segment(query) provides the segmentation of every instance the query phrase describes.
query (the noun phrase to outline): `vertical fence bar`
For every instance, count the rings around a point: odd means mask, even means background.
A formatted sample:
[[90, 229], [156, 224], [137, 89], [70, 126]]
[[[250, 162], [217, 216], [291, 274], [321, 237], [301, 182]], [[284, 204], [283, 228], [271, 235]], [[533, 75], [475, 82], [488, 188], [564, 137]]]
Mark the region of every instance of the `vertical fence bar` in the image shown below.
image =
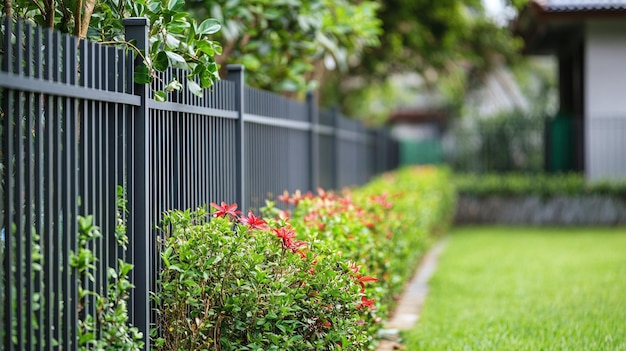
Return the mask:
[[227, 65], [228, 75], [227, 79], [235, 84], [235, 104], [238, 116], [238, 119], [236, 127], [235, 152], [236, 172], [235, 177], [236, 181], [235, 192], [235, 197], [241, 210], [245, 212], [247, 209], [248, 204], [246, 204], [245, 199], [247, 198], [245, 182], [245, 154], [244, 135], [245, 131], [244, 112], [245, 101], [244, 90], [244, 67], [241, 65]]
[[[66, 318], [67, 338], [71, 340], [71, 345], [66, 345], [66, 350], [77, 350], [77, 325], [78, 313], [77, 308], [78, 291], [76, 280], [77, 272], [76, 268], [70, 268], [70, 258], [71, 252], [77, 252], [77, 214], [78, 210], [77, 199], [78, 195], [77, 180], [78, 176], [77, 167], [78, 162], [77, 139], [78, 128], [77, 123], [78, 99], [72, 98], [66, 100], [65, 137], [65, 158], [64, 173], [65, 181], [68, 186], [65, 193], [65, 213], [67, 233], [66, 237], [65, 260], [66, 275], [69, 279], [64, 282], [67, 291], [66, 300]], [[65, 37], [69, 39], [65, 43], [65, 73], [65, 81], [74, 87], [77, 83], [77, 43], [76, 37]]]
[[[150, 144], [150, 123], [148, 103], [149, 86], [142, 84], [134, 84], [134, 94], [141, 97], [142, 103], [136, 110], [134, 116], [133, 146], [134, 152], [134, 160], [130, 160], [134, 166], [132, 174], [132, 194], [129, 194], [129, 208], [132, 212], [129, 218], [129, 227], [132, 238], [134, 266], [133, 272], [135, 288], [133, 298], [133, 322], [143, 334], [144, 350], [151, 350], [149, 337], [150, 319], [149, 280], [150, 273], [149, 269], [150, 241], [149, 234], [150, 223], [148, 206], [150, 206]], [[136, 40], [136, 47], [144, 52], [148, 52], [148, 31], [149, 21], [145, 18], [127, 18], [122, 21], [125, 28], [126, 40]], [[135, 66], [144, 65], [138, 54], [135, 60]]]
[[[26, 156], [25, 163], [26, 163], [25, 174], [26, 187], [25, 200], [29, 207], [26, 213], [26, 221], [27, 225], [26, 238], [26, 260], [27, 264], [26, 279], [26, 295], [29, 299], [26, 302], [26, 314], [28, 322], [26, 337], [26, 348], [30, 350], [35, 349], [34, 328], [34, 324], [31, 320], [34, 314], [33, 303], [32, 297], [35, 293], [34, 286], [35, 274], [33, 267], [35, 263], [33, 259], [33, 245], [37, 232], [34, 226], [34, 220], [36, 217], [34, 202], [34, 176], [33, 172], [35, 155], [33, 150], [35, 137], [38, 135], [34, 134], [34, 120], [37, 115], [33, 104], [34, 93], [27, 93], [25, 105], [26, 106], [25, 151]], [[25, 30], [25, 48], [26, 52], [25, 67], [25, 77], [32, 77], [32, 61], [33, 57], [32, 34], [32, 25], [28, 23]]]
[[333, 160], [333, 188], [336, 190], [340, 190], [341, 185], [340, 180], [341, 169], [340, 168], [340, 153], [341, 149], [340, 138], [340, 131], [339, 112], [337, 107], [332, 107], [330, 111], [333, 125], [333, 143], [332, 154], [331, 156]]
[[[52, 124], [47, 126], [52, 132], [52, 148], [49, 150], [54, 150], [52, 158], [52, 172], [53, 182], [51, 187], [52, 199], [51, 206], [53, 209], [51, 219], [53, 226], [53, 241], [47, 245], [53, 246], [53, 278], [55, 286], [55, 298], [54, 319], [55, 323], [54, 336], [59, 343], [59, 349], [65, 347], [63, 336], [63, 307], [68, 308], [61, 303], [67, 292], [63, 290], [62, 279], [62, 274], [66, 274], [69, 272], [63, 272], [62, 251], [62, 245], [64, 233], [64, 227], [68, 223], [62, 223], [62, 195], [63, 183], [61, 151], [59, 145], [61, 145], [62, 121], [62, 98], [58, 97], [54, 97], [54, 107], [51, 115], [45, 117]], [[51, 47], [54, 59], [50, 62], [54, 81], [58, 82], [60, 77], [61, 63], [61, 33], [54, 31], [52, 36], [53, 40]]]
[[[12, 322], [15, 317], [12, 304], [13, 294], [13, 273], [11, 267], [13, 260], [14, 253], [13, 246], [14, 235], [12, 229], [13, 197], [12, 188], [14, 187], [13, 172], [13, 125], [12, 120], [14, 116], [12, 96], [14, 96], [11, 90], [4, 91], [3, 98], [3, 109], [5, 113], [3, 132], [3, 158], [5, 181], [5, 192], [3, 197], [5, 214], [3, 223], [4, 245], [3, 266], [4, 272], [4, 279], [3, 324], [3, 328], [0, 332], [4, 334], [4, 342], [3, 349], [8, 351], [14, 349], [12, 341], [13, 335], [13, 331]], [[13, 56], [13, 49], [11, 44], [12, 22], [8, 18], [5, 23], [5, 36], [4, 40], [5, 48], [2, 71], [11, 72], [10, 64]]]
[[319, 128], [318, 130], [319, 122], [319, 113], [315, 93], [310, 90], [307, 94], [306, 104], [307, 102], [307, 109], [310, 125], [310, 140], [309, 144], [310, 170], [310, 190], [315, 191], [319, 186]]
[[[53, 180], [50, 174], [53, 170], [52, 161], [53, 139], [52, 126], [52, 119], [54, 102], [54, 98], [48, 95], [44, 105], [44, 129], [45, 133], [44, 140], [45, 145], [44, 160], [44, 169], [46, 169], [45, 186], [44, 227], [43, 232], [45, 236], [44, 243], [45, 274], [44, 281], [44, 301], [46, 301], [46, 307], [44, 323], [46, 338], [46, 350], [53, 350], [54, 345], [56, 338], [55, 333], [54, 308], [59, 304], [56, 300], [55, 289], [56, 287], [53, 280], [53, 271], [57, 268], [54, 263], [54, 247], [51, 243], [54, 238], [54, 233], [52, 221], [54, 214], [52, 210], [53, 198]], [[44, 79], [52, 80], [53, 64], [53, 50], [46, 50], [45, 57], [45, 64]], [[52, 45], [52, 29], [46, 29], [44, 44], [49, 49]]]
[[[44, 212], [44, 186], [43, 175], [45, 167], [44, 160], [44, 143], [43, 130], [44, 122], [42, 117], [43, 105], [43, 98], [42, 94], [35, 94], [35, 131], [36, 137], [35, 146], [35, 171], [36, 175], [35, 188], [35, 199], [34, 210], [36, 215], [35, 226], [37, 232], [39, 236], [38, 243], [41, 251], [43, 252], [44, 244], [45, 243], [43, 230], [44, 226], [44, 219], [42, 215]], [[34, 51], [34, 78], [41, 79], [42, 75], [42, 67], [43, 63], [41, 50], [37, 49], [42, 47], [42, 32], [41, 28], [35, 28]], [[39, 323], [36, 335], [39, 350], [43, 350], [43, 346], [45, 334], [44, 317], [44, 307], [42, 303], [35, 317]], [[41, 268], [36, 274], [35, 288], [39, 293], [41, 298], [44, 290], [43, 283], [43, 273]], [[44, 259], [40, 257], [39, 262], [41, 267]]]
[[[22, 350], [25, 348], [24, 341], [25, 314], [24, 307], [24, 282], [25, 278], [24, 271], [24, 266], [30, 264], [30, 262], [25, 262], [24, 249], [26, 227], [23, 219], [25, 207], [31, 205], [26, 203], [23, 198], [24, 192], [24, 168], [25, 164], [24, 143], [24, 136], [25, 129], [24, 122], [24, 118], [28, 118], [23, 108], [22, 99], [25, 93], [16, 91], [14, 104], [15, 142], [15, 204], [13, 224], [15, 225], [15, 233], [13, 233], [15, 240], [15, 250], [16, 258], [15, 262], [16, 306], [16, 315], [17, 319], [16, 328], [17, 349]], [[23, 23], [19, 20], [16, 26], [15, 35], [16, 39], [14, 69], [14, 73], [22, 75], [23, 55]], [[13, 249], [9, 246], [9, 250]]]

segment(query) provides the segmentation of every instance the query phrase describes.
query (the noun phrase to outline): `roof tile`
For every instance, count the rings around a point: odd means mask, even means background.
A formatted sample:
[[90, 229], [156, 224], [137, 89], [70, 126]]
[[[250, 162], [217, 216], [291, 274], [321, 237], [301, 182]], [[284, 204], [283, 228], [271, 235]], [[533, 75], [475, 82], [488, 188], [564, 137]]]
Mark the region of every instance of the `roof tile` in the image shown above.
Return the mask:
[[564, 12], [587, 11], [626, 10], [626, 0], [599, 0], [595, 1], [587, 0], [535, 0], [535, 2], [548, 12]]

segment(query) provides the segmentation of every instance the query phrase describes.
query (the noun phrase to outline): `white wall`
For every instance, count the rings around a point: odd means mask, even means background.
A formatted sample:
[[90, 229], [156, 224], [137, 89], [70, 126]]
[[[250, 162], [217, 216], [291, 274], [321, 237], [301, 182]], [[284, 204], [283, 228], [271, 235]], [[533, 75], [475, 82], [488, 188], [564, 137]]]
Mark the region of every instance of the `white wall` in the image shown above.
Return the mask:
[[595, 20], [586, 23], [585, 66], [585, 149], [586, 175], [589, 180], [594, 180], [608, 178], [626, 178], [626, 20]]

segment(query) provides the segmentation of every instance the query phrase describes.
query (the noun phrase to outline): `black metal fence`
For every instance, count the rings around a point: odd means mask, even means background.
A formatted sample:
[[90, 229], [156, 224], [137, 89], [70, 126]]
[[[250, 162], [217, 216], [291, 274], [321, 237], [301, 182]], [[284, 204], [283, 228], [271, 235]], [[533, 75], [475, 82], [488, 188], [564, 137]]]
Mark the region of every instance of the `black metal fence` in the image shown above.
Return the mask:
[[487, 119], [467, 121], [458, 121], [447, 131], [444, 146], [444, 152], [446, 161], [454, 171], [461, 172], [481, 173], [492, 172], [523, 172], [534, 173], [543, 171], [545, 167], [545, 123], [543, 119], [516, 114]]
[[[106, 292], [106, 268], [115, 266], [118, 257], [134, 265], [131, 279], [134, 285], [130, 309], [132, 322], [140, 328], [149, 350], [148, 330], [152, 319], [149, 292], [155, 290], [159, 264], [155, 228], [165, 210], [191, 208], [213, 201], [238, 202], [242, 210], [261, 207], [265, 198], [286, 190], [313, 190], [317, 187], [334, 188], [362, 184], [375, 174], [397, 166], [397, 147], [384, 130], [370, 130], [332, 110], [318, 110], [312, 94], [302, 103], [244, 86], [243, 68], [236, 66], [228, 67], [228, 78], [206, 91], [202, 99], [187, 93], [186, 86], [168, 102], [160, 103], [152, 99], [150, 86], [133, 84], [134, 65], [132, 54], [122, 49], [95, 44], [19, 22], [15, 25], [6, 20], [1, 45], [0, 97], [2, 101], [0, 113], [0, 188], [1, 198], [0, 345], [3, 350], [76, 350], [77, 321], [79, 314], [96, 308], [93, 301], [78, 309], [76, 273], [70, 264], [70, 256], [77, 248], [77, 216], [92, 214], [103, 235], [89, 245], [98, 258], [96, 276], [89, 290]], [[137, 47], [147, 49], [147, 22], [143, 19], [129, 19], [125, 21], [127, 39], [136, 40]], [[121, 219], [125, 221], [129, 238], [129, 251], [124, 254], [114, 238], [120, 195], [127, 204]], [[162, 77], [184, 76], [184, 72], [169, 69]], [[124, 189], [123, 195], [116, 194], [119, 187]]]

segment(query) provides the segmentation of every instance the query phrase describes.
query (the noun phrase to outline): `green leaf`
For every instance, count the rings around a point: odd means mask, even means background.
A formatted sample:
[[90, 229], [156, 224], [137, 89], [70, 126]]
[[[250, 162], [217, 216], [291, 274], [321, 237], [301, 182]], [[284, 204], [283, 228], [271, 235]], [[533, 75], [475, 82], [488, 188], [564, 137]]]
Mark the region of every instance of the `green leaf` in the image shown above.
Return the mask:
[[190, 79], [188, 79], [187, 82], [187, 86], [190, 92], [195, 95], [201, 97], [203, 96], [203, 91], [199, 84], [194, 81]]
[[172, 270], [183, 273], [184, 271], [176, 265], [170, 265], [168, 268], [168, 269]]
[[212, 73], [206, 70], [204, 70], [200, 75], [200, 87], [204, 89], [209, 87], [213, 85], [212, 74]]
[[166, 70], [168, 68], [169, 64], [168, 56], [165, 51], [160, 51], [156, 56], [156, 57], [153, 62], [153, 68], [158, 71], [162, 72]]
[[172, 33], [177, 34], [181, 34], [185, 32], [191, 25], [186, 21], [181, 20], [179, 21], [173, 21], [166, 24], [166, 30]]
[[210, 56], [211, 56], [215, 55], [215, 51], [211, 42], [206, 40], [201, 40], [196, 42], [196, 49]]
[[[164, 89], [164, 90], [169, 92], [170, 91], [180, 90], [182, 87], [182, 85], [176, 78], [172, 79]], [[165, 257], [164, 258], [165, 260]]]
[[217, 33], [221, 28], [221, 26], [220, 22], [215, 19], [211, 18], [209, 18], [202, 22], [199, 26], [197, 32], [197, 34], [204, 35], [209, 35]]
[[165, 41], [166, 41], [166, 45], [171, 48], [177, 48], [179, 47], [181, 43], [179, 39], [178, 39], [174, 36], [168, 33], [166, 36]]
[[157, 13], [161, 11], [161, 1], [159, 0], [150, 0], [147, 7], [149, 11], [153, 13]]
[[170, 11], [174, 12], [180, 9], [184, 5], [185, 1], [183, 0], [170, 0], [168, 1], [167, 2], [167, 9]]
[[145, 66], [141, 65], [136, 67], [134, 73], [134, 79], [135, 83], [140, 84], [150, 84], [152, 81], [152, 76], [150, 73], [149, 69]]
[[169, 59], [173, 66], [174, 65], [179, 64], [183, 64], [186, 62], [184, 58], [180, 55], [174, 52], [170, 51], [165, 51], [165, 53]]
[[167, 94], [163, 91], [155, 91], [154, 94], [154, 99], [158, 102], [165, 102], [167, 99]]

